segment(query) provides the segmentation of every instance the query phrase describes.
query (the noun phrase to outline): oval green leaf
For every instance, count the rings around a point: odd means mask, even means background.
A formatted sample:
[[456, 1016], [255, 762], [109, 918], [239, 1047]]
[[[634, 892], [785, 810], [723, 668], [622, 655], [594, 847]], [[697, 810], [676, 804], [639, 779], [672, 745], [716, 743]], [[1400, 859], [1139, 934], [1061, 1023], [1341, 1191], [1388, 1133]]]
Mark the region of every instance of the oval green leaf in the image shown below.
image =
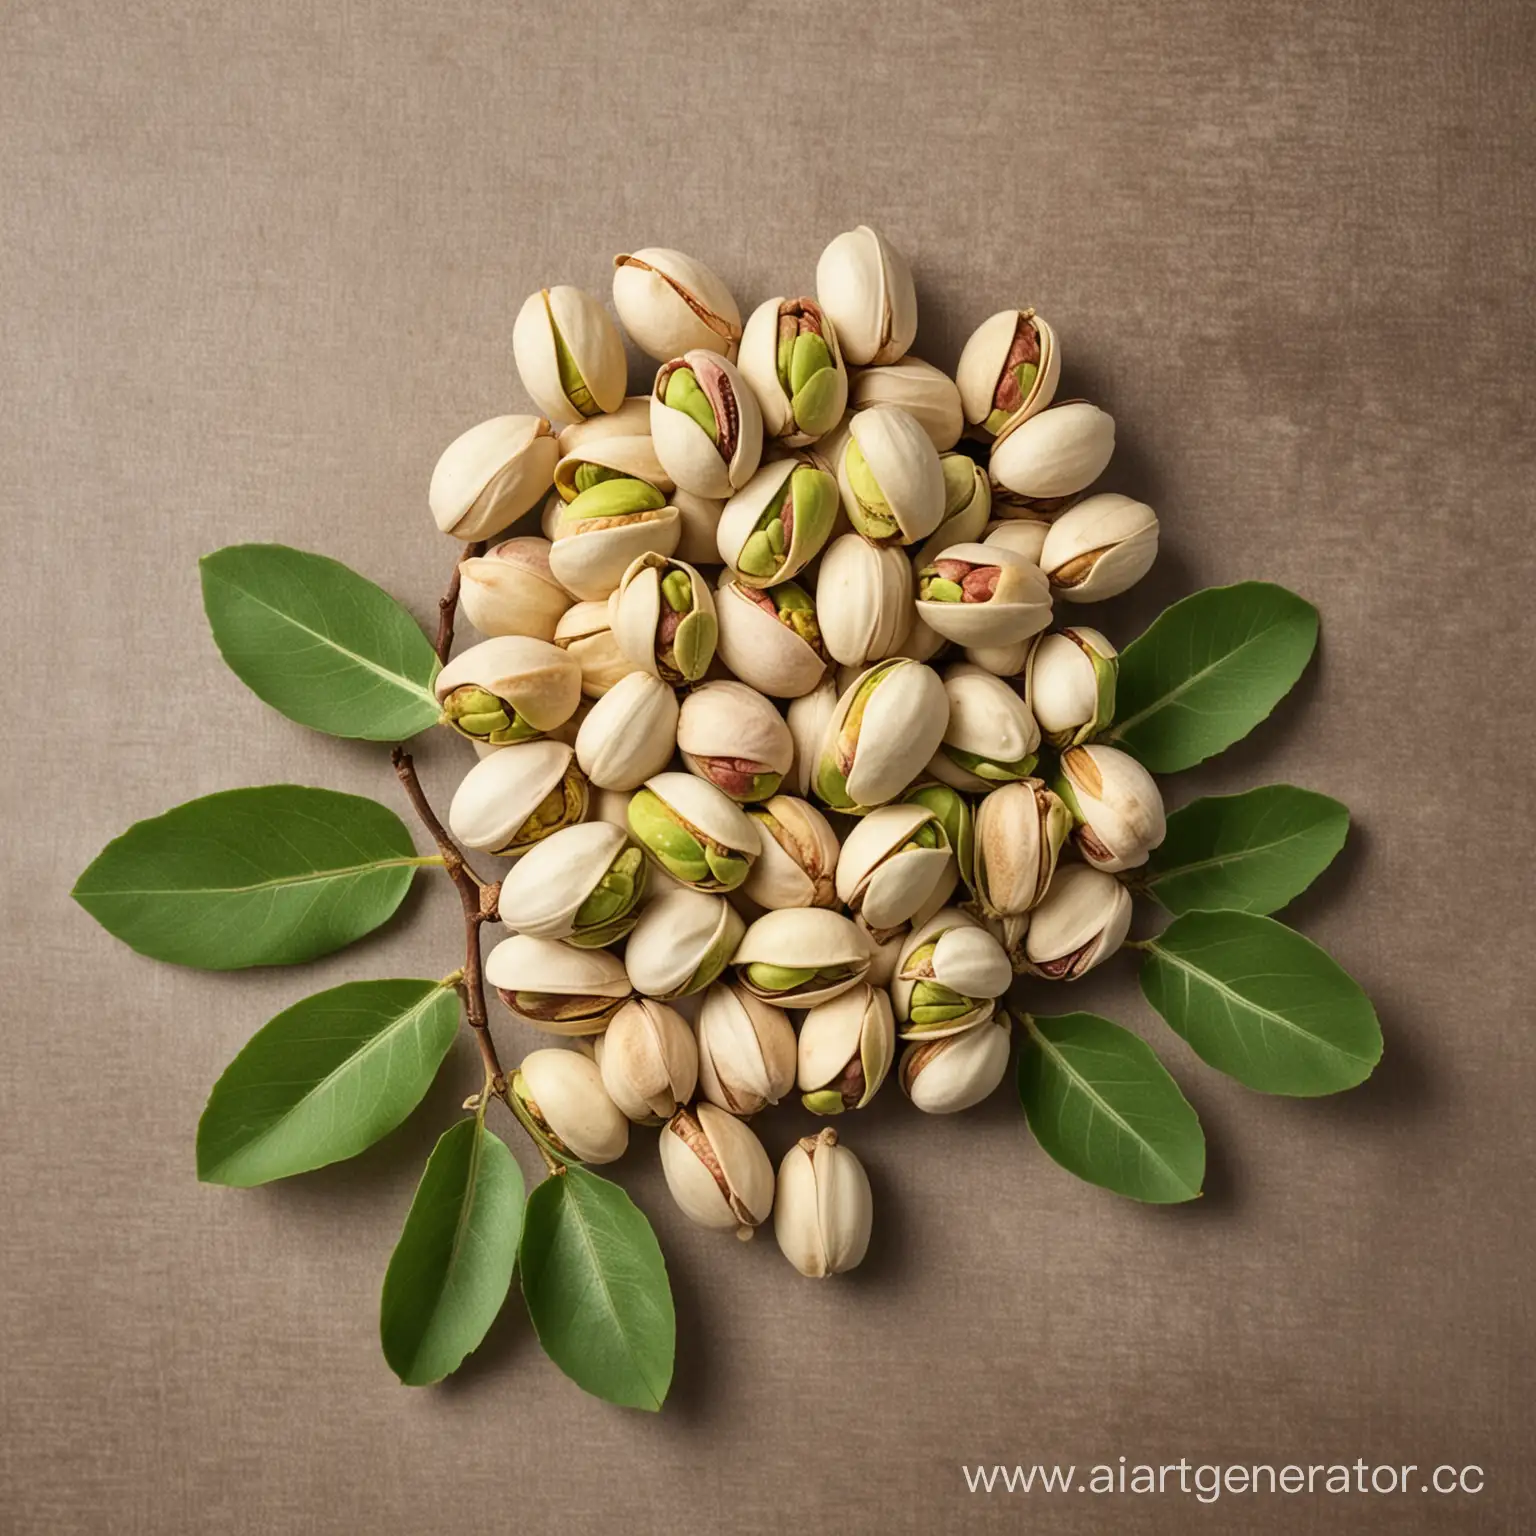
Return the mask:
[[1018, 1088], [1031, 1132], [1049, 1156], [1075, 1176], [1124, 1196], [1151, 1203], [1178, 1203], [1199, 1197], [1205, 1172], [1205, 1140], [1198, 1116], [1150, 1047], [1138, 1036], [1104, 1018], [1085, 1012], [1025, 1020], [1027, 1037], [1018, 1065]]
[[615, 1405], [659, 1410], [670, 1388], [675, 1354], [675, 1312], [664, 1260], [649, 1222], [620, 1187], [579, 1167], [571, 1167], [541, 1183], [529, 1198], [520, 1261], [523, 1293], [541, 1345], [557, 1366], [584, 1390]]
[[389, 809], [369, 799], [318, 788], [278, 785], [221, 792], [186, 803], [156, 818], [137, 823], [108, 845], [76, 882], [72, 895], [102, 926], [140, 953], [164, 961], [217, 971], [303, 962], [339, 949], [377, 928], [397, 909], [421, 860], [402, 821]]
[[1236, 795], [1198, 799], [1168, 815], [1166, 841], [1151, 854], [1140, 885], [1170, 912], [1236, 910], [1265, 914], [1279, 910], [1304, 891], [1333, 860], [1345, 841], [1349, 824], [1349, 809], [1331, 797], [1289, 785], [1270, 785]]
[[522, 1227], [524, 1187], [521, 1172], [509, 1149], [475, 1117], [458, 1122], [440, 1138], [428, 1161], [385, 1276], [380, 1313], [381, 1344], [387, 1361], [404, 1385], [428, 1385], [450, 1375], [481, 1342], [506, 1300], [514, 1271]]
[[381, 588], [335, 560], [273, 543], [231, 546], [204, 557], [200, 563], [204, 606], [217, 646], [230, 668], [258, 697], [294, 721], [334, 736], [375, 740], [403, 740], [434, 724], [440, 712], [431, 688], [439, 666], [431, 643], [407, 610]]
[[1154, 774], [1187, 769], [1232, 745], [1263, 721], [1299, 678], [1315, 648], [1319, 622], [1315, 607], [1287, 589], [1270, 583], [1250, 582], [1200, 591], [1173, 605], [1121, 653], [1117, 689], [1116, 722], [1101, 739], [1131, 752]]
[[197, 1168], [201, 1181], [248, 1188], [356, 1156], [402, 1123], [423, 1098], [453, 1040], [458, 1024], [459, 1000], [453, 985], [428, 980], [400, 979], [349, 983], [306, 998], [273, 1018], [239, 1052], [214, 1087], [197, 1129]]
[[1192, 913], [1177, 917], [1161, 935], [1146, 942], [1140, 985], [1148, 1001], [1208, 1064], [1260, 1092], [1293, 1096], [1320, 1096], [1352, 1088], [1366, 1079], [1382, 1056], [1383, 1042], [1375, 1011], [1359, 985], [1314, 943], [1269, 917], [1239, 912]]

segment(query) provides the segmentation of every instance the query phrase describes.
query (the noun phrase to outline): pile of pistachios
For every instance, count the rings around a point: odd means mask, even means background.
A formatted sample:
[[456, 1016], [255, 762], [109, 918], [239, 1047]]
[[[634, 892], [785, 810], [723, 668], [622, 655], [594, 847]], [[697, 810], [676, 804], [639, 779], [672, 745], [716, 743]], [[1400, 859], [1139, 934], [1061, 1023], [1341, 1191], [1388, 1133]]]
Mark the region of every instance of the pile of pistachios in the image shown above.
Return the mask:
[[[630, 396], [622, 332], [597, 298], [571, 286], [530, 295], [512, 330], [515, 365], [537, 414], [499, 416], [465, 431], [439, 459], [429, 501], [439, 528], [474, 547], [461, 564], [461, 609], [485, 638], [454, 656], [435, 681], [443, 719], [480, 754], [453, 797], [448, 824], [462, 845], [514, 860], [498, 892], [506, 937], [486, 956], [485, 975], [513, 1016], [578, 1048], [533, 1049], [509, 1081], [518, 1118], [553, 1157], [602, 1164], [625, 1153], [631, 1123], [661, 1127], [660, 1160], [675, 1200], [696, 1223], [746, 1236], [772, 1215], [779, 1246], [800, 1273], [820, 1277], [858, 1265], [871, 1235], [871, 1188], [861, 1163], [830, 1127], [792, 1147], [776, 1172], [749, 1119], [792, 1096], [821, 1117], [862, 1109], [891, 1074], [920, 1111], [959, 1112], [994, 1092], [1008, 1068], [1011, 1023], [1003, 1001], [1016, 975], [1073, 981], [1115, 952], [1127, 936], [1132, 898], [1116, 874], [1143, 864], [1165, 835], [1162, 799], [1150, 775], [1126, 753], [1094, 742], [1113, 717], [1118, 653], [1102, 632], [1052, 616], [1127, 591], [1154, 562], [1159, 524], [1151, 508], [1124, 495], [1088, 493], [1112, 457], [1114, 420], [1090, 402], [1057, 400], [1062, 358], [1055, 330], [1030, 308], [999, 310], [968, 338], [954, 378], [909, 354], [919, 319], [909, 265], [880, 233], [864, 225], [837, 236], [820, 255], [812, 295], [766, 298], [747, 318], [716, 274], [678, 250], [647, 249], [615, 259], [612, 304], [631, 341], [658, 364], [648, 396]], [[540, 532], [493, 539], [536, 512]]]

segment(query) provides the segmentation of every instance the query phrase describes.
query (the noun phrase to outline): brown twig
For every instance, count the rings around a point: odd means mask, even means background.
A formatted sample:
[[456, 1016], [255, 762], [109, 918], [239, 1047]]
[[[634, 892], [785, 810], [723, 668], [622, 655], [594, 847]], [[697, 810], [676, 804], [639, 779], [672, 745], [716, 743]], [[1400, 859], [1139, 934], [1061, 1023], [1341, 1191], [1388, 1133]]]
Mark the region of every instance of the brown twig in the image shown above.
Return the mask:
[[441, 665], [446, 665], [453, 645], [455, 619], [458, 605], [462, 574], [462, 561], [483, 555], [488, 545], [484, 540], [468, 544], [456, 561], [448, 587], [439, 602], [439, 626], [434, 648]]

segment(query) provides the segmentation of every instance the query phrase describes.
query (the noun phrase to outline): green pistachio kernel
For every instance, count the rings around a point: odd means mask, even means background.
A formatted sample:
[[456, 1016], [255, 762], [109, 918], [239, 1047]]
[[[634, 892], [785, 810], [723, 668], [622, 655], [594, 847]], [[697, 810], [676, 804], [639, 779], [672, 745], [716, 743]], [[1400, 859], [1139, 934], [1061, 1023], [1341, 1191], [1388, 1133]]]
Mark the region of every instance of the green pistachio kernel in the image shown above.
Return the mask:
[[803, 1107], [815, 1114], [826, 1116], [842, 1113], [845, 1108], [843, 1096], [840, 1090], [834, 1087], [829, 1087], [802, 1094], [801, 1099]]
[[761, 962], [754, 962], [747, 965], [745, 974], [753, 985], [764, 991], [787, 992], [805, 987], [817, 976], [816, 968], [799, 968], [782, 966]]
[[909, 837], [903, 846], [903, 851], [910, 849], [937, 849], [942, 847], [940, 830], [932, 821], [921, 824]]
[[964, 594], [962, 587], [957, 583], [931, 573], [924, 573], [919, 580], [919, 598], [926, 601], [957, 603], [963, 602]]
[[964, 454], [947, 453], [940, 456], [945, 486], [945, 519], [953, 517], [969, 505], [975, 493], [976, 482], [974, 462]]
[[787, 371], [786, 388], [791, 397], [799, 394], [818, 373], [833, 368], [831, 353], [823, 337], [812, 333], [802, 333], [795, 337], [790, 353]]
[[[744, 574], [764, 579], [771, 578], [783, 563], [782, 550], [775, 551], [766, 531], [754, 531], [744, 543], [736, 561], [737, 568]], [[782, 546], [782, 524], [779, 522], [780, 540]]]
[[563, 521], [576, 521], [634, 516], [649, 511], [659, 510], [666, 505], [665, 497], [657, 488], [644, 481], [630, 477], [604, 478], [581, 492], [564, 508]]
[[707, 987], [717, 979], [725, 968], [738, 941], [738, 936], [727, 928], [711, 947], [678, 995], [690, 995]]
[[881, 489], [856, 439], [850, 437], [847, 446], [845, 464], [849, 484], [854, 493], [855, 507], [850, 513], [851, 520], [862, 534], [873, 540], [888, 539], [899, 535], [900, 530]]
[[946, 757], [962, 769], [980, 778], [1001, 783], [1024, 779], [1030, 775], [1038, 761], [1038, 754], [1032, 753], [1011, 762], [992, 759], [984, 755], [962, 751], [947, 745], [942, 748]]
[[747, 798], [749, 802], [762, 802], [772, 797], [778, 790], [782, 783], [782, 775], [770, 772], [753, 776], [749, 794]]
[[578, 466], [573, 477], [573, 483], [578, 493], [590, 489], [595, 485], [610, 480], [627, 478], [622, 471], [603, 465], [587, 462]]
[[556, 353], [558, 374], [562, 392], [573, 407], [584, 417], [590, 417], [599, 413], [599, 408], [592, 396], [586, 382], [553, 317], [546, 291], [544, 298], [546, 312], [549, 316]]
[[668, 407], [681, 411], [694, 420], [713, 442], [718, 443], [719, 433], [713, 406], [691, 369], [681, 366], [670, 374], [665, 387], [664, 402]]
[[948, 987], [933, 981], [921, 981], [914, 987], [910, 998], [908, 1011], [910, 1023], [919, 1026], [935, 1026], [952, 1022], [974, 1009], [977, 1004]]
[[472, 685], [465, 685], [451, 691], [443, 701], [440, 721], [469, 739], [500, 745], [527, 740], [542, 734], [524, 720], [508, 702], [482, 688]]
[[685, 614], [693, 609], [693, 588], [692, 579], [686, 571], [672, 568], [660, 582], [661, 594], [667, 605], [674, 613]]
[[683, 825], [654, 792], [642, 789], [631, 798], [627, 811], [630, 830], [641, 844], [673, 876], [687, 884], [696, 885], [708, 882], [711, 877], [704, 847], [691, 831]]
[[1060, 773], [1051, 787], [1057, 796], [1063, 801], [1071, 815], [1074, 823], [1080, 825], [1086, 824], [1087, 819], [1082, 809], [1072, 785], [1064, 773]]
[[640, 850], [627, 846], [610, 865], [602, 878], [579, 907], [575, 916], [575, 927], [579, 930], [601, 927], [626, 914], [634, 905], [644, 885], [645, 864]]
[[910, 791], [903, 798], [905, 803], [922, 805], [932, 813], [943, 830], [946, 843], [955, 852], [961, 878], [969, 888], [972, 880], [973, 839], [973, 820], [970, 807], [961, 794], [951, 787], [940, 784], [929, 784]]
[[810, 596], [797, 584], [790, 582], [775, 586], [770, 594], [774, 602], [779, 620], [814, 648], [819, 649], [822, 641], [814, 603]]
[[741, 855], [719, 849], [707, 842], [704, 847], [704, 856], [710, 873], [719, 886], [725, 889], [733, 889], [744, 881], [750, 867], [749, 860]]

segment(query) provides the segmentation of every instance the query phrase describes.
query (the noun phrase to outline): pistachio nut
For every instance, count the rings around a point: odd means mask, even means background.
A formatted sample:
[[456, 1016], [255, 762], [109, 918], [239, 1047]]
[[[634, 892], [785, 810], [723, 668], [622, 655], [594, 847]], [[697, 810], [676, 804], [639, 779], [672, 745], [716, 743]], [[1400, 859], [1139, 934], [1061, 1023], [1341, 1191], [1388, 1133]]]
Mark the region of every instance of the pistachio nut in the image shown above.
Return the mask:
[[894, 1013], [905, 1039], [936, 1038], [974, 1028], [991, 1017], [996, 1001], [1013, 981], [1013, 970], [1005, 949], [980, 923], [958, 908], [944, 908], [907, 936], [890, 990]]
[[516, 537], [493, 545], [481, 556], [467, 558], [460, 562], [459, 604], [464, 614], [481, 634], [489, 637], [521, 635], [552, 642], [559, 621], [573, 601], [554, 577], [549, 564], [550, 541], [536, 537]]
[[902, 408], [918, 422], [941, 454], [955, 446], [964, 427], [961, 397], [954, 381], [939, 369], [915, 356], [906, 356], [893, 363], [860, 368], [850, 384], [849, 403], [856, 410], [885, 405]]
[[672, 686], [696, 681], [704, 675], [714, 657], [718, 629], [711, 587], [694, 567], [651, 551], [638, 557], [627, 570], [609, 601], [612, 632], [621, 650], [632, 661]]
[[659, 362], [699, 347], [731, 357], [742, 334], [740, 311], [728, 288], [707, 266], [681, 252], [665, 248], [650, 248], [614, 257], [613, 300], [622, 325], [642, 351]]
[[1013, 515], [1016, 510], [1053, 512], [1093, 482], [1106, 468], [1114, 449], [1114, 420], [1106, 412], [1085, 401], [1070, 401], [1052, 406], [1018, 423], [994, 445], [988, 465], [994, 489], [994, 507], [1000, 516]]
[[985, 467], [965, 453], [952, 451], [940, 453], [940, 463], [945, 485], [944, 515], [937, 528], [919, 547], [913, 557], [914, 570], [920, 570], [942, 551], [954, 545], [971, 544], [981, 540], [991, 518], [991, 491]]
[[747, 484], [759, 467], [762, 448], [762, 422], [756, 398], [731, 363], [713, 352], [696, 349], [663, 363], [657, 372], [651, 398], [651, 432], [656, 454], [677, 486], [699, 496], [723, 500]]
[[1136, 759], [1116, 748], [1100, 744], [1068, 748], [1061, 756], [1061, 772], [1055, 788], [1076, 822], [1075, 841], [1086, 862], [1099, 869], [1114, 872], [1141, 866], [1164, 840], [1166, 829], [1163, 801], [1154, 779]]
[[509, 1100], [519, 1120], [539, 1145], [563, 1162], [605, 1164], [621, 1158], [628, 1146], [628, 1122], [606, 1090], [596, 1063], [578, 1050], [542, 1047], [525, 1056], [508, 1082]]
[[606, 949], [578, 949], [557, 940], [516, 934], [499, 942], [485, 959], [484, 976], [513, 1015], [550, 1033], [572, 1036], [602, 1033], [618, 1006], [631, 995], [631, 985], [623, 964]]
[[1135, 585], [1151, 568], [1157, 554], [1159, 527], [1155, 513], [1145, 504], [1118, 494], [1100, 494], [1086, 498], [1061, 514], [1048, 533], [1039, 559], [1053, 591], [1070, 602], [1094, 602], [1119, 595]]
[[822, 742], [837, 707], [840, 695], [833, 678], [827, 676], [810, 692], [791, 699], [786, 712], [786, 719], [794, 745], [794, 757], [787, 783], [802, 799], [812, 793]]
[[823, 739], [814, 779], [815, 794], [831, 808], [855, 814], [897, 798], [913, 781], [938, 748], [948, 727], [948, 700], [938, 674], [925, 665], [899, 657], [880, 663], [860, 675], [839, 699]]
[[766, 588], [791, 580], [822, 550], [836, 521], [840, 504], [837, 483], [832, 475], [804, 457], [780, 459], [761, 467], [749, 482], [726, 503], [717, 532], [718, 555], [745, 587]]
[[562, 726], [575, 712], [581, 693], [581, 668], [566, 652], [548, 642], [523, 636], [502, 636], [482, 641], [454, 657], [439, 673], [433, 687], [442, 710], [441, 722], [470, 740], [496, 746], [527, 741]]
[[578, 602], [569, 607], [556, 623], [553, 642], [576, 660], [581, 670], [583, 696], [594, 700], [602, 697], [623, 677], [640, 669], [623, 654], [611, 632], [608, 603], [604, 600]]
[[949, 723], [939, 750], [928, 765], [933, 776], [959, 790], [982, 794], [1000, 784], [1027, 778], [1037, 766], [1040, 730], [1026, 703], [1007, 682], [968, 662], [949, 666], [942, 675], [949, 706]]
[[673, 888], [649, 899], [625, 947], [625, 964], [636, 990], [645, 996], [668, 1001], [700, 992], [717, 979], [729, 962], [744, 932], [744, 920], [723, 898], [684, 888]]
[[562, 458], [576, 455], [603, 439], [615, 437], [644, 437], [649, 435], [649, 395], [626, 395], [616, 409], [581, 419], [560, 429], [557, 435], [558, 452]]
[[985, 1023], [959, 1034], [914, 1041], [905, 1047], [898, 1068], [898, 1082], [914, 1106], [925, 1113], [943, 1114], [959, 1112], [979, 1104], [999, 1087], [1008, 1068], [1012, 1025], [1008, 1013], [999, 1007]]
[[1052, 523], [1044, 517], [1018, 516], [1004, 518], [989, 523], [982, 539], [983, 545], [1008, 549], [1034, 564], [1039, 565], [1045, 539]]
[[802, 1022], [798, 1040], [797, 1081], [803, 1106], [817, 1115], [832, 1115], [867, 1105], [888, 1074], [895, 1055], [895, 1029], [890, 998], [884, 990], [862, 983], [810, 1008]]
[[894, 363], [908, 351], [917, 331], [917, 303], [911, 271], [904, 257], [873, 227], [861, 225], [834, 238], [820, 254], [816, 272], [817, 295], [823, 312], [833, 321], [846, 361], [857, 366]]
[[621, 1006], [594, 1045], [596, 1060], [608, 1097], [633, 1123], [661, 1126], [693, 1098], [698, 1078], [699, 1054], [693, 1030], [675, 1008], [648, 998], [634, 998]]
[[745, 1122], [710, 1103], [699, 1103], [692, 1109], [680, 1109], [664, 1127], [660, 1137], [661, 1162], [668, 1187], [681, 1210], [696, 1224], [713, 1230], [734, 1231], [739, 1238], [748, 1239], [771, 1212], [774, 1198], [774, 1171], [760, 1140]]
[[832, 907], [838, 902], [833, 878], [840, 857], [836, 834], [820, 811], [803, 799], [787, 795], [776, 795], [747, 812], [758, 824], [762, 849], [740, 892], [766, 910], [811, 906]]
[[618, 941], [634, 927], [648, 869], [639, 850], [629, 845], [623, 830], [601, 821], [579, 823], [554, 832], [530, 850], [501, 882], [497, 915], [510, 930], [543, 938], [560, 939], [583, 948], [604, 947]]
[[826, 652], [841, 665], [863, 667], [894, 655], [913, 620], [913, 572], [901, 548], [878, 546], [852, 532], [833, 540], [824, 553], [817, 578], [816, 614]]
[[524, 388], [542, 413], [558, 428], [616, 409], [623, 403], [627, 379], [627, 363], [619, 331], [597, 300], [579, 288], [561, 284], [529, 295], [514, 322], [512, 338], [514, 361]]
[[745, 684], [730, 679], [706, 683], [689, 693], [681, 705], [676, 741], [688, 769], [739, 802], [759, 802], [774, 796], [793, 759], [793, 742], [783, 717], [767, 698]]
[[969, 802], [952, 786], [929, 781], [919, 783], [902, 797], [903, 803], [923, 806], [938, 820], [955, 859], [958, 876], [970, 888], [973, 879], [975, 830], [973, 813]]
[[937, 815], [921, 802], [882, 805], [863, 818], [850, 831], [838, 861], [836, 895], [879, 944], [922, 909], [955, 866], [947, 834]]
[[814, 690], [827, 674], [827, 659], [814, 600], [802, 587], [791, 581], [764, 590], [742, 584], [729, 569], [722, 572], [716, 596], [717, 652], [721, 661], [741, 681], [772, 697], [798, 699]]
[[872, 1226], [872, 1196], [868, 1177], [857, 1157], [838, 1141], [837, 1132], [829, 1126], [813, 1137], [802, 1138], [782, 1159], [777, 1180], [774, 1208], [775, 1237], [782, 1252], [798, 1272], [809, 1278], [823, 1278], [855, 1269], [867, 1252]]
[[1107, 729], [1114, 716], [1119, 654], [1111, 643], [1101, 632], [1081, 625], [1040, 636], [1029, 658], [1025, 675], [1025, 694], [1045, 741], [1058, 748], [1080, 745]]
[[912, 931], [926, 923], [941, 909], [950, 905], [959, 884], [957, 871], [952, 863], [945, 871], [931, 895], [908, 921], [874, 933], [862, 913], [855, 918], [855, 925], [871, 947], [871, 967], [864, 979], [871, 985], [888, 989], [895, 979], [899, 958]]
[[860, 983], [871, 961], [868, 944], [849, 919], [824, 907], [805, 907], [770, 910], [748, 926], [731, 958], [740, 983], [759, 997], [783, 1007], [810, 1007]]
[[975, 850], [974, 891], [983, 914], [998, 917], [1023, 916], [1044, 898], [1056, 870], [1058, 857], [1072, 830], [1072, 815], [1063, 801], [1040, 781], [1033, 779], [996, 788], [981, 801], [975, 816]]
[[779, 297], [762, 302], [747, 320], [741, 340], [737, 366], [758, 399], [766, 437], [796, 448], [815, 441], [836, 425], [845, 411], [848, 395], [848, 378], [834, 326], [813, 299]]
[[674, 552], [678, 560], [695, 566], [712, 565], [718, 561], [718, 529], [725, 504], [720, 500], [697, 496], [675, 487], [668, 498], [679, 514], [679, 540]]
[[477, 542], [499, 533], [538, 504], [550, 487], [558, 452], [548, 419], [538, 415], [505, 415], [486, 420], [465, 431], [446, 448], [435, 465], [429, 488], [429, 507], [439, 530], [467, 542]]
[[665, 772], [652, 775], [630, 801], [628, 816], [631, 833], [651, 858], [676, 880], [701, 892], [731, 891], [742, 883], [761, 848], [756, 826], [737, 803], [714, 784], [690, 773]]
[[972, 333], [961, 352], [956, 377], [966, 421], [995, 439], [1000, 438], [1051, 403], [1060, 377], [1060, 356], [1053, 329], [1030, 309], [1006, 309], [991, 316]]
[[797, 1038], [787, 1014], [741, 987], [717, 982], [704, 993], [697, 1023], [700, 1091], [708, 1101], [734, 1115], [748, 1117], [781, 1100], [795, 1085]]
[[1051, 980], [1075, 980], [1116, 952], [1125, 940], [1132, 915], [1132, 897], [1114, 875], [1085, 864], [1064, 864], [1057, 870], [1048, 891], [1033, 912], [1024, 942], [1025, 969], [1032, 975]]
[[515, 857], [558, 830], [581, 822], [588, 808], [588, 785], [569, 744], [548, 740], [539, 740], [493, 751], [468, 771], [454, 795], [448, 813], [449, 828], [456, 840], [470, 849]]
[[[589, 435], [579, 440], [578, 446], [563, 454], [554, 468], [553, 489], [564, 504], [577, 506], [577, 518], [590, 517], [619, 502], [640, 510], [642, 502], [653, 509], [668, 502], [675, 488], [657, 455], [649, 434], [649, 401], [647, 396], [645, 418], [629, 434], [601, 433], [590, 435], [595, 423], [611, 419], [603, 417], [587, 425]], [[601, 487], [608, 487], [599, 495], [592, 494]]]
[[897, 406], [881, 405], [859, 411], [850, 418], [847, 438], [838, 466], [838, 482], [844, 508], [854, 529], [875, 543], [909, 545], [927, 539], [942, 521], [946, 500], [945, 480], [937, 449], [917, 419]]
[[972, 543], [950, 546], [917, 571], [917, 614], [937, 633], [960, 644], [977, 648], [1015, 645], [1046, 629], [1051, 619], [1051, 589], [1039, 567], [1001, 546]]
[[629, 792], [668, 766], [675, 749], [679, 708], [674, 690], [648, 672], [638, 671], [625, 675], [591, 706], [576, 735], [576, 757], [588, 779], [599, 788]]

